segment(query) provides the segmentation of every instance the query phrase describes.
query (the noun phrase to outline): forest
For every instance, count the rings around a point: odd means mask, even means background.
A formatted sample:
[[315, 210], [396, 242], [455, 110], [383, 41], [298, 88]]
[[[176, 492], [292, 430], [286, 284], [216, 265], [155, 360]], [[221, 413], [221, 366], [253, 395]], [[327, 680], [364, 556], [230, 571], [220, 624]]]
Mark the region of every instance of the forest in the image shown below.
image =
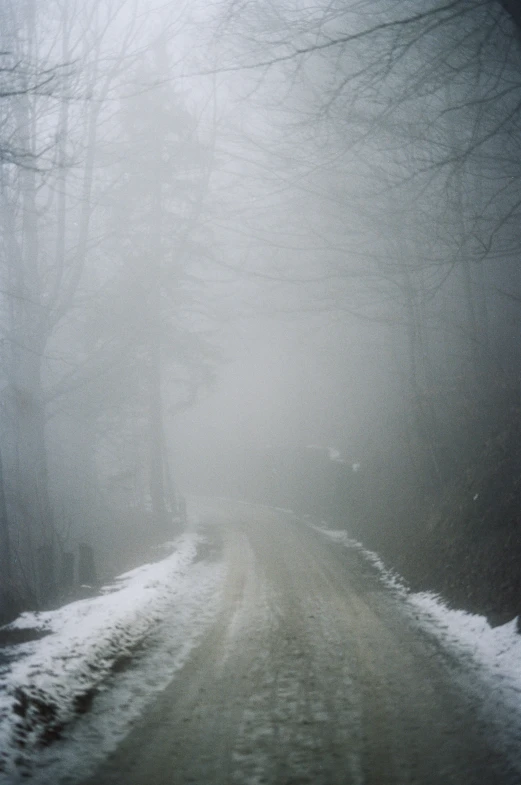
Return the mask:
[[50, 607], [137, 563], [147, 548], [172, 537], [183, 528], [185, 495], [227, 495], [290, 507], [310, 516], [332, 520], [378, 552], [415, 587], [439, 590], [451, 603], [502, 621], [517, 615], [521, 602], [521, 377], [521, 278], [519, 269], [521, 197], [521, 11], [512, 0], [333, 0], [308, 6], [296, 0], [222, 0], [210, 3], [156, 3], [151, 0], [0, 0], [0, 49], [0, 619], [7, 622], [22, 610]]

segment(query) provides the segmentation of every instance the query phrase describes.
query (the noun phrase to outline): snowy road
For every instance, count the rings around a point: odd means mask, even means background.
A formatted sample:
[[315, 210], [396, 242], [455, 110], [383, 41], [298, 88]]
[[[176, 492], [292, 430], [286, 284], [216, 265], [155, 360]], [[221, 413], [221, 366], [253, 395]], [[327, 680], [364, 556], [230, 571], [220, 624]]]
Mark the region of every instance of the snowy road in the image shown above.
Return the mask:
[[496, 718], [483, 719], [488, 698], [475, 692], [466, 675], [465, 664], [453, 658], [407, 614], [359, 552], [338, 547], [281, 511], [223, 502], [206, 517], [223, 539], [227, 578], [218, 618], [168, 687], [142, 715], [132, 731], [87, 783], [94, 785], [185, 785], [254, 785], [260, 782], [275, 785], [328, 785], [358, 783], [370, 785], [518, 783], [521, 779], [501, 747]]

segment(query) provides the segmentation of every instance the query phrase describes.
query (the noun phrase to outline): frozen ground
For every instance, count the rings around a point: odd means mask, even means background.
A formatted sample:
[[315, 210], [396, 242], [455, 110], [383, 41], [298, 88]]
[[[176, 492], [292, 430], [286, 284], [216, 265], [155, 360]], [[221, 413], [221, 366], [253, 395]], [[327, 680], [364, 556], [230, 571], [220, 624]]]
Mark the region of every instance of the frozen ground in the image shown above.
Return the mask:
[[[263, 785], [482, 785], [517, 785], [521, 780], [521, 648], [515, 621], [493, 630], [483, 618], [447, 609], [436, 596], [410, 594], [398, 578], [388, 572], [378, 558], [342, 532], [311, 528], [288, 511], [215, 499], [198, 507], [212, 543], [222, 542], [220, 553], [201, 550], [197, 560], [198, 535], [190, 534], [177, 541], [172, 556], [121, 577], [101, 598], [79, 602], [53, 613], [22, 617], [17, 626], [38, 624], [52, 634], [17, 650], [24, 655], [4, 672], [0, 707], [5, 769], [1, 785], [29, 780], [40, 785], [167, 785]], [[38, 747], [48, 732], [63, 736], [48, 747]], [[16, 756], [26, 761], [13, 768]]]

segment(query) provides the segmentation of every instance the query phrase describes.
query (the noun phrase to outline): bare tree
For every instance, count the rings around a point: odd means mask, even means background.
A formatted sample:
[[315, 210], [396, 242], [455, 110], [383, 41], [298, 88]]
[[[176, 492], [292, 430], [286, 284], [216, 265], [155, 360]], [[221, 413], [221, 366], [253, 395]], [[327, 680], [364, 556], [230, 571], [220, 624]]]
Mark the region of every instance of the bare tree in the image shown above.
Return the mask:
[[[273, 218], [251, 212], [247, 228], [260, 247], [270, 248], [270, 265], [250, 251], [245, 273], [285, 285], [293, 278], [301, 308], [331, 310], [392, 325], [396, 340], [394, 375], [405, 378], [403, 402], [411, 437], [421, 433], [429, 470], [439, 490], [486, 434], [509, 417], [519, 396], [521, 359], [518, 331], [520, 313], [514, 299], [521, 289], [518, 263], [521, 168], [519, 152], [520, 94], [519, 13], [514, 3], [466, 0], [403, 3], [335, 2], [304, 8], [291, 3], [224, 3], [218, 34], [232, 36], [235, 54], [217, 69], [230, 74], [230, 84], [270, 111], [272, 143], [253, 131], [243, 147], [266, 151], [264, 183], [256, 191], [269, 194], [280, 211], [280, 192], [286, 195], [283, 231], [275, 235]], [[299, 205], [300, 235], [297, 243], [292, 203]], [[306, 278], [308, 283], [303, 306], [302, 293]]]
[[18, 568], [9, 580], [28, 601], [43, 603], [56, 591], [60, 538], [50, 495], [47, 437], [48, 384], [54, 382], [62, 364], [63, 347], [58, 336], [63, 336], [66, 317], [76, 306], [93, 238], [92, 223], [95, 210], [93, 192], [102, 114], [110, 93], [134, 56], [138, 29], [136, 14], [128, 14], [125, 1], [105, 7], [101, 2], [79, 12], [79, 4], [9, 4], [4, 10], [3, 36], [5, 53], [4, 89], [0, 101], [4, 132], [9, 135], [0, 180], [2, 255], [2, 325], [5, 351], [8, 359], [4, 366], [3, 403], [7, 416], [4, 423], [4, 462], [11, 544]]

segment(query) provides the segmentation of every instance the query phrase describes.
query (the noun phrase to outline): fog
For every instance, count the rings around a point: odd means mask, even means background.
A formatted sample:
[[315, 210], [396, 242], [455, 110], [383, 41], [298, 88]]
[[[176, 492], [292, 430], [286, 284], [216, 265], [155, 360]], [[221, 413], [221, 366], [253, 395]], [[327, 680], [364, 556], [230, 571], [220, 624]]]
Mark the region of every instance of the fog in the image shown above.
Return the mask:
[[[518, 152], [517, 147], [519, 54], [512, 25], [502, 9], [471, 3], [460, 19], [441, 10], [433, 28], [422, 16], [402, 24], [393, 3], [333, 3], [311, 9], [301, 3], [157, 4], [144, 0], [83, 4], [49, 1], [2, 5], [0, 137], [2, 380], [2, 489], [0, 505], [3, 594], [6, 610], [44, 603], [72, 589], [79, 545], [93, 549], [98, 575], [109, 576], [137, 561], [148, 545], [181, 531], [184, 497], [217, 495], [287, 506], [369, 532], [409, 520], [440, 498], [483, 441], [508, 418], [519, 394]], [[404, 3], [402, 13], [414, 15], [415, 3]]]

